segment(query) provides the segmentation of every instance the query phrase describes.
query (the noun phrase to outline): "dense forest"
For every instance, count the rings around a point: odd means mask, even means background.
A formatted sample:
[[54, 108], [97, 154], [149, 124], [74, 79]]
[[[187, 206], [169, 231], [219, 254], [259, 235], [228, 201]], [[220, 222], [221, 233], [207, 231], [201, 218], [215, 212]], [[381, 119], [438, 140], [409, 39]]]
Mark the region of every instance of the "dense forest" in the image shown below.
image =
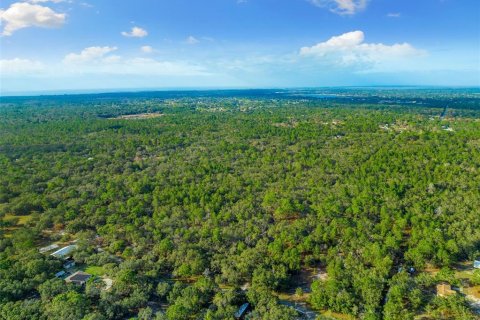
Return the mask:
[[[237, 318], [274, 320], [293, 319], [477, 319], [480, 302], [480, 271], [472, 266], [480, 254], [480, 98], [478, 90], [331, 90], [327, 92], [295, 91], [241, 91], [116, 94], [1, 98], [0, 113], [0, 319], [233, 319]], [[76, 267], [59, 276], [65, 261], [39, 249], [51, 245], [75, 247], [71, 254]], [[93, 276], [83, 285], [65, 282], [65, 275], [81, 270]], [[450, 294], [439, 295], [437, 285], [445, 282], [453, 287]], [[247, 311], [239, 316], [239, 307], [247, 303]]]

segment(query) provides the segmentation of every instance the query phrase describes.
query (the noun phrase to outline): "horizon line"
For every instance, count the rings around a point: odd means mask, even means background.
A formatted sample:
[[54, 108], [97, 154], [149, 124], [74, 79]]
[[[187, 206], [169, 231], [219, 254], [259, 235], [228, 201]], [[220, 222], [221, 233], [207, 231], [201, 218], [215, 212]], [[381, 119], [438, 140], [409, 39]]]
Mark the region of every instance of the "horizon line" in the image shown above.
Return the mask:
[[19, 91], [8, 91], [0, 92], [0, 98], [15, 97], [38, 97], [61, 96], [90, 95], [115, 94], [120, 94], [164, 92], [192, 92], [227, 91], [231, 90], [236, 91], [261, 90], [284, 90], [307, 89], [353, 89], [357, 88], [361, 89], [390, 88], [404, 89], [409, 88], [451, 89], [480, 89], [480, 85], [461, 85], [457, 86], [437, 85], [404, 85], [361, 85], [329, 86], [283, 86], [261, 87], [238, 87], [240, 86], [224, 87], [211, 86], [203, 87], [175, 87], [153, 88], [113, 88], [91, 89], [72, 89]]

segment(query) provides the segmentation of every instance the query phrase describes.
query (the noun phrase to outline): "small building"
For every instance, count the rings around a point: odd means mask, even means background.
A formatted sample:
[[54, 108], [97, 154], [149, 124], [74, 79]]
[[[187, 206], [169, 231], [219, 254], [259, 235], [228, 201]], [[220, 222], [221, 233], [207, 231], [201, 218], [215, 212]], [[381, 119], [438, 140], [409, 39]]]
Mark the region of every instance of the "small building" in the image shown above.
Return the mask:
[[479, 269], [480, 269], [480, 257], [477, 257], [474, 261], [473, 266], [474, 268]]
[[68, 257], [77, 247], [76, 245], [71, 245], [64, 247], [52, 253], [51, 256], [53, 256], [57, 258], [64, 259]]
[[239, 310], [235, 313], [234, 317], [237, 319], [240, 319], [244, 317], [249, 307], [249, 303], [244, 303], [244, 304], [240, 306]]
[[444, 282], [444, 283], [437, 284], [436, 288], [437, 294], [437, 296], [444, 297], [450, 296], [455, 294], [457, 293], [453, 290], [452, 289], [450, 284]]
[[80, 271], [78, 271], [66, 278], [65, 279], [66, 282], [69, 283], [73, 283], [79, 285], [84, 285], [91, 276], [90, 274]]
[[69, 269], [75, 266], [75, 262], [72, 258], [68, 258], [67, 260], [66, 258], [64, 265], [63, 263], [63, 268], [65, 269]]
[[58, 244], [52, 244], [50, 245], [39, 249], [40, 254], [41, 253], [44, 253], [58, 248], [59, 247]]
[[63, 269], [62, 271], [57, 272], [55, 275], [56, 278], [60, 278], [64, 276], [66, 273]]

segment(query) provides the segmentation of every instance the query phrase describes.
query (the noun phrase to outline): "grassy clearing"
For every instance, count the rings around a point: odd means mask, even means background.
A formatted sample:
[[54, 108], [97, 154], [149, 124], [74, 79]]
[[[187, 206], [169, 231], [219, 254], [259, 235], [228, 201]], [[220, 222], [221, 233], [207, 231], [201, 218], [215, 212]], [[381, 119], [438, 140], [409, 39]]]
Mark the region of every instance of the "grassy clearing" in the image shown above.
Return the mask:
[[464, 288], [464, 292], [466, 295], [470, 295], [478, 299], [480, 299], [480, 285], [471, 287], [468, 288]]
[[432, 266], [434, 265], [427, 264], [427, 265], [423, 271], [424, 272], [428, 274], [433, 277], [440, 271], [440, 268], [436, 267]]
[[26, 224], [32, 219], [31, 215], [18, 216], [11, 214], [7, 214], [1, 219], [5, 222], [7, 222], [11, 225], [7, 227], [2, 228], [5, 233], [4, 236], [7, 237], [11, 237], [14, 231], [18, 229]]
[[85, 272], [96, 276], [103, 276], [105, 273], [105, 269], [104, 271], [103, 267], [97, 266], [88, 266], [85, 270]]
[[32, 219], [32, 216], [30, 215], [17, 216], [12, 214], [8, 214], [4, 216], [3, 220], [6, 221], [16, 221], [16, 225], [19, 226], [25, 225], [27, 223]]
[[120, 116], [113, 118], [109, 118], [112, 119], [121, 119], [125, 120], [132, 119], [146, 119], [157, 118], [165, 115], [161, 113], [139, 113], [141, 114], [137, 114], [121, 115]]
[[356, 318], [350, 315], [345, 314], [337, 313], [330, 311], [325, 311], [321, 313], [323, 316], [328, 317], [335, 319], [349, 320], [353, 320]]

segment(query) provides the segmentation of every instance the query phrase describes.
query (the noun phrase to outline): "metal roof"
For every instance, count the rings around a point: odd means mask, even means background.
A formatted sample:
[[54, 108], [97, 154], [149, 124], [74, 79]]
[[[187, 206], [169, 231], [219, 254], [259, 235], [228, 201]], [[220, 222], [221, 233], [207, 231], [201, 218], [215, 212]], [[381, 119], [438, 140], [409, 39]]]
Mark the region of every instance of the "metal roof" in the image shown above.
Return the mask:
[[75, 273], [66, 278], [65, 281], [70, 282], [84, 282], [88, 280], [91, 276], [90, 274], [83, 272], [79, 271]]

